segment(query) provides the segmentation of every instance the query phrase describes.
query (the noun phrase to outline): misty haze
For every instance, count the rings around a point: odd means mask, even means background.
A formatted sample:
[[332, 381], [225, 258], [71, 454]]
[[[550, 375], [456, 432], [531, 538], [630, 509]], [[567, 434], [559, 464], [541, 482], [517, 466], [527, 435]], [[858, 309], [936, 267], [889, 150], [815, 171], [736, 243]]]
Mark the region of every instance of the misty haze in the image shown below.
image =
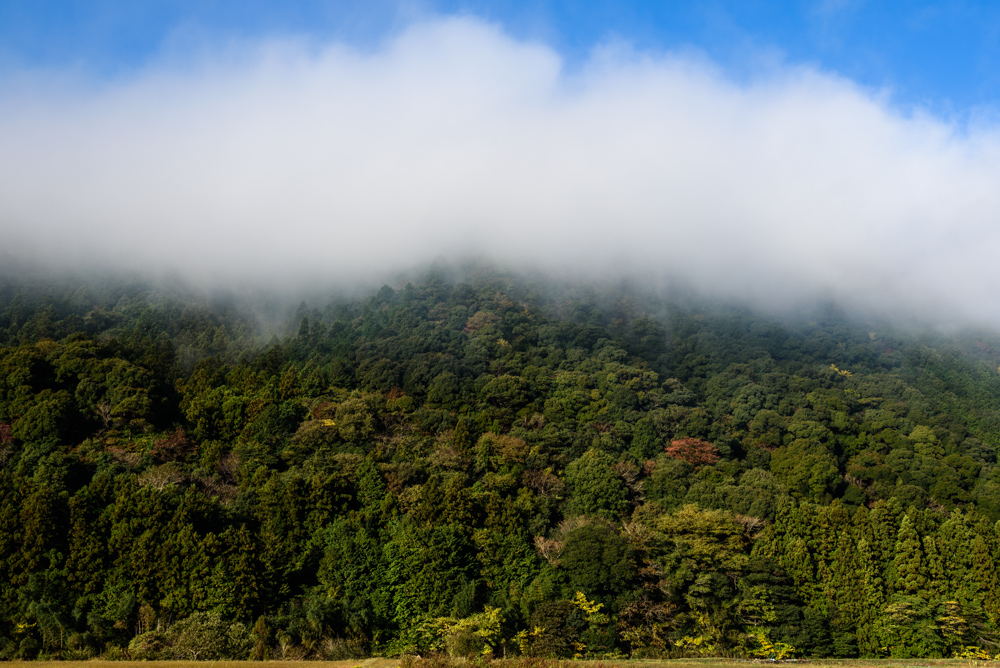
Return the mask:
[[165, 57], [128, 76], [92, 87], [84, 74], [46, 72], [8, 76], [0, 116], [0, 214], [6, 254], [48, 265], [176, 270], [199, 280], [246, 283], [345, 281], [419, 265], [436, 258], [486, 254], [498, 260], [575, 271], [672, 276], [724, 294], [776, 301], [818, 294], [869, 306], [920, 309], [942, 316], [997, 320], [992, 276], [1000, 166], [996, 130], [896, 111], [882, 101], [881, 93], [807, 67], [777, 64], [738, 84], [695, 55], [636, 52], [623, 45], [601, 47], [571, 72], [545, 44], [515, 40], [498, 27], [472, 19], [441, 19], [414, 24], [372, 51], [291, 40], [242, 43], [176, 63]]

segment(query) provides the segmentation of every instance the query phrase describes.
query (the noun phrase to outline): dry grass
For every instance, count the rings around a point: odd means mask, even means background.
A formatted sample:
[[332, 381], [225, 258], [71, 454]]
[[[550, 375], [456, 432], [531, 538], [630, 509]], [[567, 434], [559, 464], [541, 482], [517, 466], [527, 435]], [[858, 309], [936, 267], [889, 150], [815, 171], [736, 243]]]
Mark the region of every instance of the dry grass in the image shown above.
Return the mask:
[[338, 661], [182, 661], [105, 661], [96, 659], [83, 661], [18, 661], [2, 662], [3, 668], [294, 668], [380, 668], [398, 668], [400, 662], [396, 659], [371, 658], [365, 659]]
[[[333, 661], [268, 661], [264, 662], [244, 661], [150, 661], [146, 662], [89, 660], [85, 661], [12, 661], [3, 663], [3, 668], [294, 668], [399, 668], [399, 659], [370, 658], [359, 660]], [[878, 660], [817, 659], [789, 662], [795, 664], [807, 664], [808, 668], [1000, 668], [1000, 661], [980, 661], [964, 659], [886, 659]], [[733, 659], [708, 659], [572, 661], [558, 661], [544, 662], [551, 667], [576, 668], [750, 668], [755, 664], [767, 664], [771, 662]], [[465, 663], [460, 661], [448, 661], [456, 666]]]
[[612, 668], [619, 665], [634, 668], [751, 668], [758, 664], [762, 666], [785, 664], [791, 668], [799, 664], [806, 668], [1000, 668], [1000, 661], [979, 661], [964, 659], [811, 659], [793, 660], [786, 662], [773, 662], [762, 660], [712, 658], [699, 659], [687, 659], [608, 661], [574, 661], [573, 664], [589, 664], [594, 668], [600, 663], [606, 668]]
[[606, 668], [612, 668], [619, 665], [634, 668], [751, 668], [758, 664], [762, 666], [784, 663], [791, 667], [801, 665], [805, 668], [1000, 668], [1000, 661], [980, 661], [964, 659], [813, 659], [793, 660], [786, 662], [771, 662], [764, 660], [732, 659], [713, 658], [697, 659], [611, 661], [574, 661], [573, 664], [589, 664], [594, 668], [601, 664]]

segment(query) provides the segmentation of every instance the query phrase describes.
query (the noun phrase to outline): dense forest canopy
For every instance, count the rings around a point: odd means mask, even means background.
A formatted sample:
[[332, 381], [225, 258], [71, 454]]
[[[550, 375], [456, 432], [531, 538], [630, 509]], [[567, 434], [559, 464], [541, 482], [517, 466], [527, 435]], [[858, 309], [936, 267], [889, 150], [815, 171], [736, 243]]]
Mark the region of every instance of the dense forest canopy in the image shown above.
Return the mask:
[[483, 268], [455, 280], [434, 269], [418, 280], [312, 308], [304, 304], [279, 328], [245, 305], [134, 279], [110, 282], [0, 280], [0, 658], [349, 657], [443, 651], [456, 655], [659, 656], [734, 654], [757, 656], [993, 656], [1000, 652], [1000, 467], [1000, 335], [944, 334], [850, 316], [831, 304], [787, 318], [634, 288], [548, 282]]

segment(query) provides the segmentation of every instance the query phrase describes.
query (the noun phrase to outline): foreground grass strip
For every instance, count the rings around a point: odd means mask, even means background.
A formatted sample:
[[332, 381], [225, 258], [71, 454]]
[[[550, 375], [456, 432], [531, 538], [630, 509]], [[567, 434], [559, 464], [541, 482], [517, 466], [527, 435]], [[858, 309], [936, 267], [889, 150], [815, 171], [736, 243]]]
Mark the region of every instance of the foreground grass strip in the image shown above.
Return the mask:
[[[108, 661], [97, 660], [77, 661], [12, 661], [3, 663], [4, 668], [294, 668], [399, 668], [399, 659], [370, 658], [361, 660], [331, 661]], [[706, 658], [701, 659], [643, 660], [596, 660], [556, 661], [528, 660], [527, 663], [542, 663], [563, 668], [574, 666], [581, 668], [744, 668], [754, 664], [770, 664], [771, 662], [760, 660]], [[791, 662], [808, 664], [809, 668], [1000, 668], [1000, 661], [981, 661], [965, 659], [816, 659]], [[447, 660], [448, 664], [456, 667], [465, 664], [472, 668], [481, 664], [459, 660]], [[517, 663], [517, 658], [492, 662], [500, 665]]]
[[174, 661], [107, 661], [99, 660], [73, 661], [17, 661], [3, 662], [4, 668], [210, 668], [356, 668], [397, 668], [399, 663], [398, 659], [371, 658], [359, 660], [333, 661], [189, 661], [182, 660]]

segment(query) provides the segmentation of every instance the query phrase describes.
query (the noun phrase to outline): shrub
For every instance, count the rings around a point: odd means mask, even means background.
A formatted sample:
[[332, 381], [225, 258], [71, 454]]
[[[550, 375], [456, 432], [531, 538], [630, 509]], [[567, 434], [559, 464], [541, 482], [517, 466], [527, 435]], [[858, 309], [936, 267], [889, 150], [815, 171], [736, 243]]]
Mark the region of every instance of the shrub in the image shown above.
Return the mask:
[[321, 642], [319, 650], [320, 657], [324, 660], [333, 661], [339, 661], [365, 658], [367, 653], [364, 643], [358, 640], [335, 638], [326, 638]]
[[158, 660], [168, 658], [169, 647], [163, 633], [156, 631], [149, 631], [133, 638], [128, 645], [128, 653], [133, 660]]
[[101, 660], [108, 661], [126, 661], [130, 660], [130, 656], [127, 650], [124, 649], [117, 645], [109, 645], [101, 656]]
[[445, 637], [445, 644], [448, 654], [452, 657], [465, 657], [476, 656], [482, 653], [485, 646], [485, 640], [471, 628], [462, 628], [451, 633]]
[[170, 658], [200, 660], [243, 659], [249, 657], [253, 647], [253, 639], [248, 629], [241, 623], [227, 623], [218, 613], [197, 612], [171, 626], [163, 636], [170, 646], [169, 652]]

